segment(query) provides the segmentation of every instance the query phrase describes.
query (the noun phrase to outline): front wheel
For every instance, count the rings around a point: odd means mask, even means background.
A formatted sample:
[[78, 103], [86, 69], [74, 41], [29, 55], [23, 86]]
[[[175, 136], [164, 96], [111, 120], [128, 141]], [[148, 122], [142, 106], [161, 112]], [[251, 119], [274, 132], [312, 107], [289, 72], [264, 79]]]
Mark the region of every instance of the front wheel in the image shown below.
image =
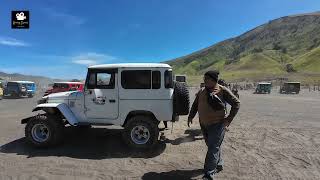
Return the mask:
[[125, 129], [123, 133], [123, 138], [127, 145], [134, 148], [140, 149], [144, 149], [153, 147], [158, 141], [159, 134], [158, 123], [153, 118], [146, 116], [136, 116], [128, 120], [125, 126]]
[[28, 122], [25, 128], [25, 135], [28, 142], [33, 145], [37, 147], [47, 147], [59, 144], [62, 140], [63, 134], [63, 129], [64, 127], [61, 120], [60, 119], [53, 116], [42, 115], [39, 115], [32, 117]]

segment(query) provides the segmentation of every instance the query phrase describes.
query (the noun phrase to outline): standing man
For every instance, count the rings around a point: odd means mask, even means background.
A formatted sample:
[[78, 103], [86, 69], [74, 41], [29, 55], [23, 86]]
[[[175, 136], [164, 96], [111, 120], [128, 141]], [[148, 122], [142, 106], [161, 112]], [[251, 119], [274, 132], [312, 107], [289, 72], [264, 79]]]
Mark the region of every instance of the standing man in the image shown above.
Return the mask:
[[[208, 149], [205, 160], [204, 169], [204, 174], [203, 179], [207, 179], [210, 180], [214, 178], [214, 174], [222, 170], [223, 168], [223, 162], [221, 154], [221, 145], [224, 137], [225, 131], [230, 124], [237, 113], [240, 107], [240, 102], [238, 98], [233, 95], [231, 91], [227, 88], [218, 84], [218, 80], [219, 72], [215, 71], [209, 71], [205, 73], [204, 78], [205, 87], [200, 90], [197, 94], [195, 101], [193, 103], [188, 119], [188, 125], [190, 128], [190, 124], [198, 111], [199, 115], [199, 119], [201, 128], [205, 142], [208, 147]], [[228, 116], [226, 116], [226, 112], [225, 103], [229, 103], [232, 107]]]

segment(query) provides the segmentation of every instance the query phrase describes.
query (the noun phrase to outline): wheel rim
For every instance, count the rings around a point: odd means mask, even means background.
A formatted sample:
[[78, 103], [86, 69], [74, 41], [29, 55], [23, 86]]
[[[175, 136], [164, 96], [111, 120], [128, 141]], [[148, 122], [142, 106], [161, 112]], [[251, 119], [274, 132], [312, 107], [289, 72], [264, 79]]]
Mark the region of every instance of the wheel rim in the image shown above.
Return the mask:
[[131, 134], [131, 138], [134, 143], [137, 144], [141, 145], [142, 144], [146, 144], [150, 138], [150, 134], [149, 130], [145, 126], [139, 125], [140, 126], [136, 126], [132, 129]]
[[42, 124], [37, 124], [33, 126], [31, 132], [32, 137], [35, 141], [40, 142], [45, 142], [49, 137], [50, 133], [49, 129], [46, 125]]

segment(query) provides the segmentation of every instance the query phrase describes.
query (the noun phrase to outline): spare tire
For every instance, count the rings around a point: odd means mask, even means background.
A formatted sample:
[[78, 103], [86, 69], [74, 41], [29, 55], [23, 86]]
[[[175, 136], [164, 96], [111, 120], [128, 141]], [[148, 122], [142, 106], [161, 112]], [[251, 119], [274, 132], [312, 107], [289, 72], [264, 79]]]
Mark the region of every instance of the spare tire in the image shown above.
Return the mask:
[[188, 115], [189, 113], [190, 101], [189, 96], [189, 92], [185, 84], [186, 83], [177, 82], [176, 81], [174, 85], [173, 100], [173, 111], [175, 115]]

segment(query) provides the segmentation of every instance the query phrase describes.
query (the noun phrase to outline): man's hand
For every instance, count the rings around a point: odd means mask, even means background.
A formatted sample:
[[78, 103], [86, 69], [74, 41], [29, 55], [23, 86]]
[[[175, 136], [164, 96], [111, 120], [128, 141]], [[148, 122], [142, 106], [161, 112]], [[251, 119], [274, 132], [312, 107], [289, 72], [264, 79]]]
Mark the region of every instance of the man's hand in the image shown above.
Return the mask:
[[223, 122], [223, 125], [226, 131], [230, 131], [229, 130], [228, 128], [231, 122], [232, 121], [228, 118], [225, 118]]
[[190, 122], [192, 124], [193, 119], [188, 117], [188, 124], [187, 122], [188, 126], [189, 128], [190, 126]]

